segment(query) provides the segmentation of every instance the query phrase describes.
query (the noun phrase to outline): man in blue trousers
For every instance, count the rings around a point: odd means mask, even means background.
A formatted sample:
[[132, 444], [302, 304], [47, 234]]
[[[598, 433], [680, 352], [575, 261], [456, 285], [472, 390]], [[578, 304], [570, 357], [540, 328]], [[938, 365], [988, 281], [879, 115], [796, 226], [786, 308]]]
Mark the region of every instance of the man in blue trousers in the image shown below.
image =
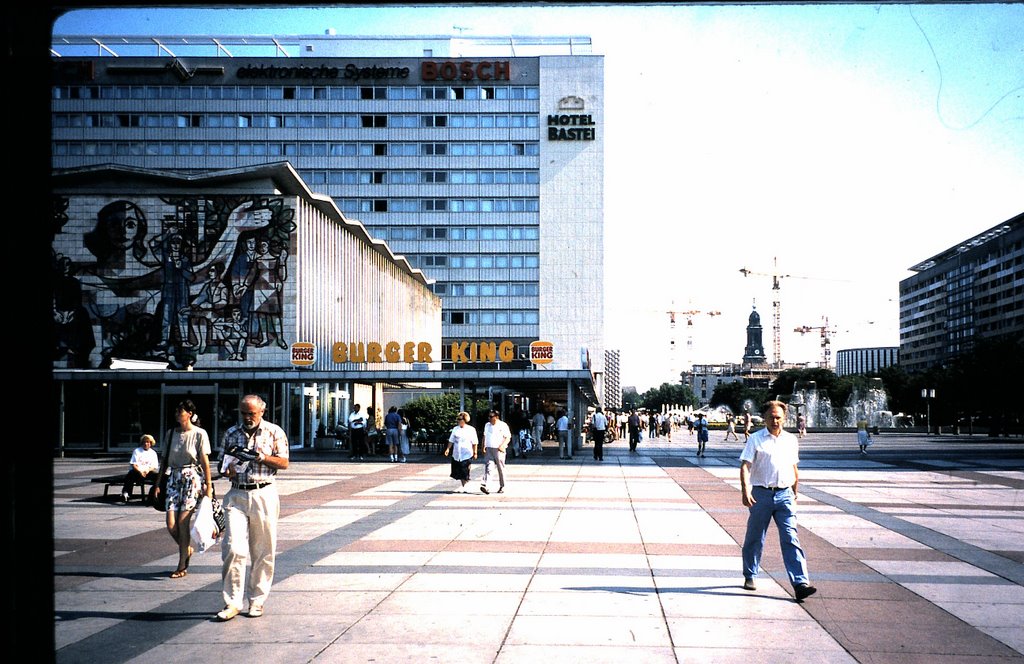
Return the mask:
[[798, 441], [795, 435], [783, 430], [787, 406], [781, 401], [769, 401], [764, 409], [765, 428], [751, 435], [740, 457], [741, 462], [740, 477], [743, 503], [749, 510], [746, 534], [742, 550], [744, 590], [756, 590], [755, 579], [759, 571], [764, 542], [770, 522], [774, 519], [778, 529], [784, 563], [797, 600], [801, 601], [815, 593], [817, 589], [809, 583], [805, 554], [799, 542], [795, 510], [798, 488]]

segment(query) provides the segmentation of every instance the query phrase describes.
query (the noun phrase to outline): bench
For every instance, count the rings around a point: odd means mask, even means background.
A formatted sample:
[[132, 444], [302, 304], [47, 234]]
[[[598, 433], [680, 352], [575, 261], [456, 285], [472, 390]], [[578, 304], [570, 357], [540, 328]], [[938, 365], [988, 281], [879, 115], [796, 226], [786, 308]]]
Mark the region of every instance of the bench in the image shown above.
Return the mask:
[[[124, 483], [125, 473], [94, 478], [90, 482], [104, 484], [104, 497], [107, 497], [111, 487], [116, 487], [119, 494]], [[157, 476], [155, 473], [150, 473], [142, 484], [133, 484], [129, 500], [135, 495], [136, 490], [138, 490], [140, 499], [144, 500], [147, 498], [150, 487], [154, 484]]]

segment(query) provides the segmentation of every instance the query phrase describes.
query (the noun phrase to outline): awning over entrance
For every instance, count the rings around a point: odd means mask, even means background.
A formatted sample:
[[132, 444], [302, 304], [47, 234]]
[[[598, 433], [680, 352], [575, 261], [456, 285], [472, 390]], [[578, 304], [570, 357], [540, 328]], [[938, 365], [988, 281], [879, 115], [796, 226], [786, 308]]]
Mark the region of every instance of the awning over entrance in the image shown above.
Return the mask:
[[482, 385], [498, 385], [508, 388], [536, 394], [564, 394], [566, 385], [570, 383], [592, 404], [598, 403], [592, 375], [587, 370], [479, 370], [463, 369], [436, 371], [426, 370], [338, 371], [274, 370], [188, 371], [174, 370], [101, 370], [93, 369], [75, 370], [54, 370], [54, 381], [137, 381], [171, 383], [266, 381], [297, 383], [310, 382], [339, 382], [409, 384], [433, 383], [445, 388], [458, 388], [461, 384]]

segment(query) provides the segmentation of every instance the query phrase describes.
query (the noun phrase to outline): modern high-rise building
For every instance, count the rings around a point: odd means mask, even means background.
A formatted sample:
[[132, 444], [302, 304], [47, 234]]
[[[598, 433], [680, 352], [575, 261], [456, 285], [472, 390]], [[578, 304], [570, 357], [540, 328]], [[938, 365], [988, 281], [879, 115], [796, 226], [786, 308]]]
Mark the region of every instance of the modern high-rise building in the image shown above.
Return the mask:
[[1020, 214], [909, 268], [917, 274], [900, 281], [900, 335], [899, 364], [910, 371], [917, 371], [940, 365], [974, 348], [976, 344], [988, 340], [1024, 338], [1024, 214]]
[[[330, 196], [346, 217], [360, 221], [366, 229], [434, 281], [431, 287], [442, 300], [443, 363], [456, 362], [472, 351], [459, 340], [513, 341], [516, 358], [503, 366], [530, 367], [530, 352], [549, 353], [551, 361], [538, 369], [586, 369], [599, 377], [604, 374], [603, 309], [603, 173], [604, 131], [603, 56], [593, 54], [587, 37], [505, 38], [350, 38], [327, 35], [303, 37], [213, 37], [197, 38], [58, 36], [53, 37], [52, 164], [56, 170], [110, 164], [190, 175], [288, 161], [314, 192]], [[363, 301], [369, 311], [382, 303]]]
[[883, 368], [899, 364], [899, 347], [887, 346], [889, 347], [876, 347], [845, 349], [837, 351], [835, 372], [839, 376], [876, 373]]
[[604, 407], [607, 409], [619, 410], [622, 405], [621, 376], [620, 373], [620, 350], [605, 350], [605, 371], [603, 383], [605, 391], [604, 396]]

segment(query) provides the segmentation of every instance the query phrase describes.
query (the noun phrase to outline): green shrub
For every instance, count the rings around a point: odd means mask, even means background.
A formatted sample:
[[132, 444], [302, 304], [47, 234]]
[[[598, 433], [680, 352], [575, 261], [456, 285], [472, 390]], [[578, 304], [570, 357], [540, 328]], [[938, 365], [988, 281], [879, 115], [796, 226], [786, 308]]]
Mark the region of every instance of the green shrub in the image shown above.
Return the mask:
[[[449, 431], [457, 425], [457, 418], [459, 411], [459, 395], [455, 393], [421, 396], [407, 402], [402, 407], [414, 430], [425, 429], [432, 432]], [[473, 418], [473, 423], [479, 422], [479, 417], [488, 407], [487, 401], [480, 399], [475, 400], [466, 399], [466, 409]]]

